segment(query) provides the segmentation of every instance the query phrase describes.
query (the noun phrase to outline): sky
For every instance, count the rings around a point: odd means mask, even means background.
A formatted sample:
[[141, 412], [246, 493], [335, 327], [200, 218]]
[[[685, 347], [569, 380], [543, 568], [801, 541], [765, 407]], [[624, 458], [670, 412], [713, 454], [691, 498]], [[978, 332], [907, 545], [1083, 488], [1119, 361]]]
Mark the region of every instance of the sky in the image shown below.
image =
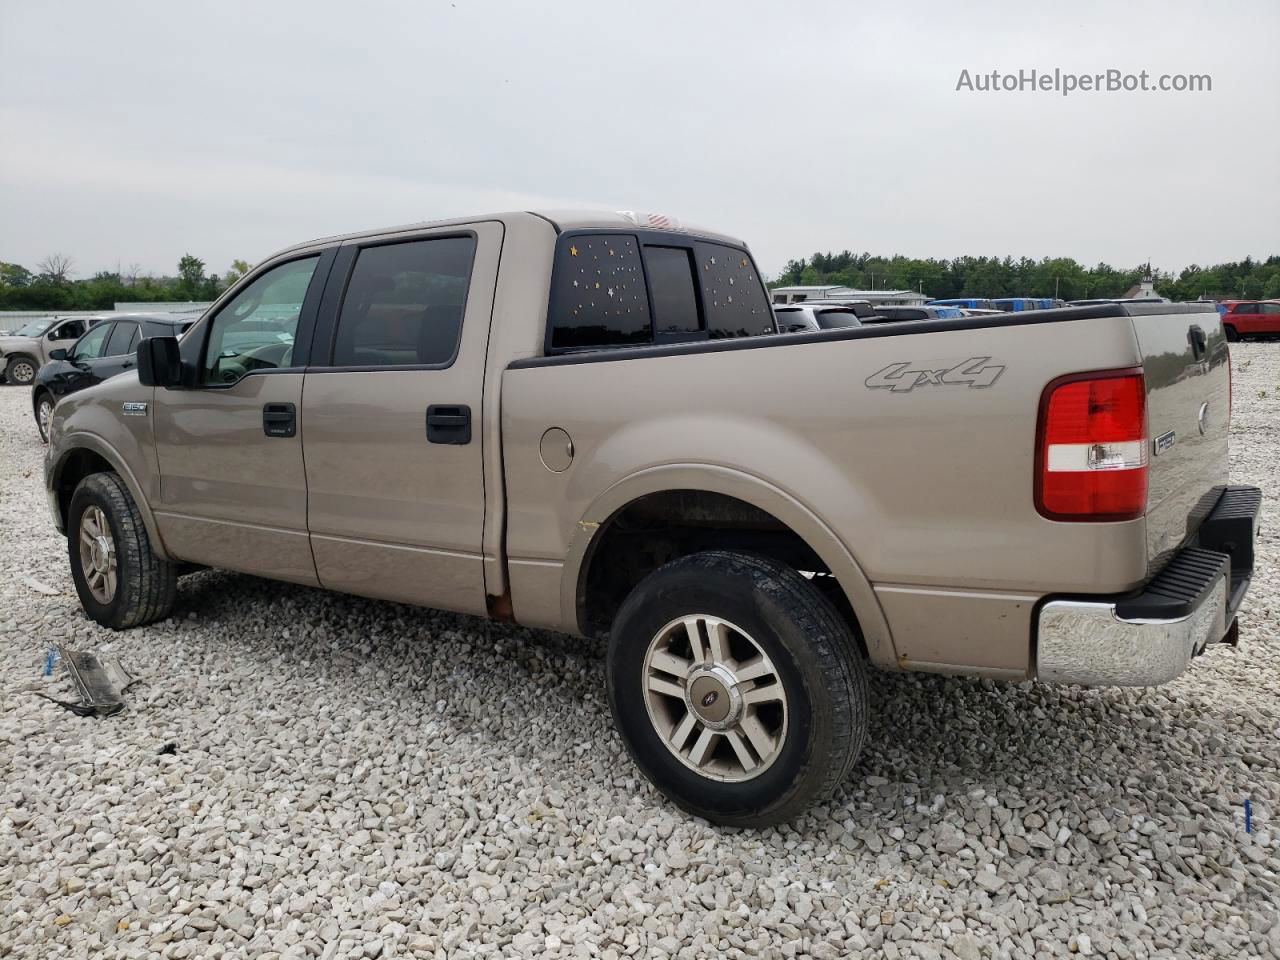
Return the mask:
[[[746, 239], [766, 275], [818, 249], [928, 257], [969, 255], [1062, 256], [1126, 268], [1149, 260], [1162, 269], [1280, 254], [1280, 5], [1272, 0], [1129, 2], [757, 2], [753, 0], [522, 3], [475, 0], [166, 3], [0, 0], [0, 260], [34, 266], [50, 252], [72, 257], [77, 277], [138, 264], [144, 273], [174, 274], [179, 256], [191, 252], [220, 273], [236, 258], [257, 262], [283, 246], [334, 233], [509, 209], [582, 208], [660, 212]], [[1055, 71], [1210, 75], [1210, 92], [957, 91], [963, 75]]]

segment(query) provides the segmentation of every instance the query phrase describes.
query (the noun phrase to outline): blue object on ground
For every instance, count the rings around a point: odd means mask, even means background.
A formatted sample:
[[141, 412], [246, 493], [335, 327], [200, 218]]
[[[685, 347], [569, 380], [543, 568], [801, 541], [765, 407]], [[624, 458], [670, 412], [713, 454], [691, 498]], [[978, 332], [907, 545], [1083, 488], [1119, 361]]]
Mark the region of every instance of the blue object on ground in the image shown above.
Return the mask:
[[58, 652], [56, 648], [51, 647], [47, 652], [44, 664], [43, 672], [43, 676], [51, 676], [55, 665], [58, 659]]
[[1252, 808], [1250, 799], [1246, 798], [1244, 801], [1244, 824], [1246, 833], [1251, 834], [1252, 832]]

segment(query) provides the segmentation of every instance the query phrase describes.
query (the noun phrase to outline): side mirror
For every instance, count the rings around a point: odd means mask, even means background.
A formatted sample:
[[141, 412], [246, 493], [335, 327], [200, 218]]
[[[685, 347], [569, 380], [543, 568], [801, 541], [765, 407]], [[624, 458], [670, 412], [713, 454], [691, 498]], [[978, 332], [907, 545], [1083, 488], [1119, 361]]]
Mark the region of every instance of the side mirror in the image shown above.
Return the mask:
[[181, 384], [182, 371], [178, 340], [172, 337], [155, 337], [142, 340], [137, 349], [137, 366], [140, 384], [147, 386], [174, 387]]
[[58, 348], [49, 352], [49, 358], [52, 360], [66, 360], [68, 355], [68, 350], [65, 348]]

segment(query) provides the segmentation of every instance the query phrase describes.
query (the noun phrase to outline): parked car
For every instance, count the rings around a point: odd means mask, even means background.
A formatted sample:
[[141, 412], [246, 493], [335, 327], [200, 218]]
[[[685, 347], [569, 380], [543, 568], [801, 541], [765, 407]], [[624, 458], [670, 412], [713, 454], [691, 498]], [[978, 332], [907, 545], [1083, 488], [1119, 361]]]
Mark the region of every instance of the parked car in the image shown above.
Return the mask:
[[[605, 686], [616, 726], [636, 765], [678, 805], [716, 822], [754, 826], [788, 819], [842, 783], [868, 734], [867, 667], [1099, 685], [1165, 683], [1223, 637], [1231, 639], [1252, 572], [1260, 490], [1228, 486], [1229, 356], [1217, 312], [1197, 305], [1110, 304], [1074, 310], [778, 334], [761, 276], [742, 241], [651, 216], [520, 211], [305, 242], [269, 258], [223, 295], [184, 337], [142, 340], [136, 369], [66, 397], [54, 409], [44, 480], [82, 606], [93, 621], [118, 630], [166, 618], [175, 607], [177, 574], [186, 562], [607, 640]], [[290, 319], [294, 343], [227, 348], [265, 310]]]
[[1241, 338], [1264, 337], [1273, 337], [1280, 333], [1280, 300], [1226, 300], [1221, 303], [1225, 309], [1222, 316], [1222, 320], [1228, 339], [1233, 341]]
[[991, 300], [983, 298], [957, 298], [953, 299], [948, 299], [929, 301], [926, 306], [946, 306], [962, 308], [984, 309], [988, 310], [993, 309], [997, 309]]
[[48, 360], [50, 351], [69, 346], [91, 327], [103, 320], [103, 316], [78, 316], [70, 318], [47, 317], [31, 321], [10, 337], [0, 337], [0, 370], [9, 384], [30, 385], [39, 369]]
[[67, 394], [86, 388], [134, 367], [137, 343], [145, 337], [165, 336], [170, 337], [179, 336], [193, 324], [195, 318], [189, 315], [137, 314], [114, 316], [111, 320], [98, 323], [71, 346], [50, 351], [50, 360], [40, 368], [32, 383], [32, 408], [42, 441], [48, 440], [48, 425], [56, 402]]
[[951, 319], [963, 317], [964, 313], [960, 308], [944, 306], [885, 306], [876, 307], [876, 316], [863, 322], [872, 323], [924, 320]]
[[860, 326], [862, 322], [856, 311], [845, 305], [826, 305], [815, 303], [785, 305], [774, 305], [774, 310], [779, 332], [785, 333], [804, 332], [811, 332]]
[[1048, 309], [1065, 306], [1065, 301], [1058, 299], [1050, 298], [1009, 297], [991, 299], [992, 306], [1004, 312], [1016, 312], [1030, 310]]
[[866, 300], [834, 297], [830, 298], [815, 299], [804, 301], [808, 304], [827, 307], [836, 306], [843, 308], [851, 312], [861, 320], [865, 321], [876, 316], [876, 308]]

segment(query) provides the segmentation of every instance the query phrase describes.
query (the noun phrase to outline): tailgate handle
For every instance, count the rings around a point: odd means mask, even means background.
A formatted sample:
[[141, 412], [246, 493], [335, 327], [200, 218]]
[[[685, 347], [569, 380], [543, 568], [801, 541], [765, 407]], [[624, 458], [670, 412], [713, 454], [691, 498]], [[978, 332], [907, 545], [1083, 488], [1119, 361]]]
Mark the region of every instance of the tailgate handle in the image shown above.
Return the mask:
[[452, 445], [465, 445], [471, 442], [471, 411], [468, 405], [433, 405], [428, 406], [426, 413], [426, 430], [427, 440], [432, 443]]
[[1208, 340], [1207, 335], [1203, 328], [1198, 325], [1193, 325], [1189, 328], [1188, 335], [1193, 351], [1194, 357], [1197, 361], [1203, 356], [1207, 349]]

